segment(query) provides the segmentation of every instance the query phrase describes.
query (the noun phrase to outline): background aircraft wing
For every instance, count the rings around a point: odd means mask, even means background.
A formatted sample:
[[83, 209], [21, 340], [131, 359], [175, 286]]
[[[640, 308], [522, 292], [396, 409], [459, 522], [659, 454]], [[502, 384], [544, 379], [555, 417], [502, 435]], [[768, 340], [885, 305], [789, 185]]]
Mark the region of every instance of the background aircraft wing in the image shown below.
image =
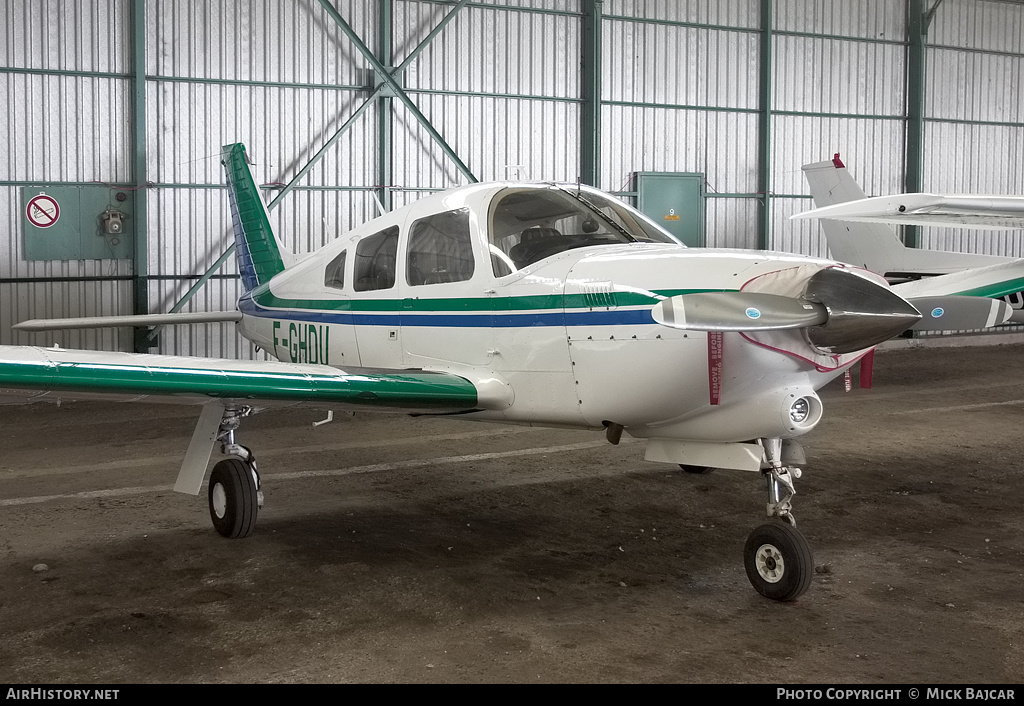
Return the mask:
[[379, 408], [398, 411], [467, 411], [478, 409], [478, 389], [470, 379], [447, 373], [416, 370], [387, 370], [306, 365], [267, 361], [249, 361], [15, 346], [0, 346], [0, 405], [61, 399], [103, 399], [119, 401], [165, 401], [183, 404], [204, 404], [214, 400], [239, 403], [255, 407], [298, 404], [335, 409]]

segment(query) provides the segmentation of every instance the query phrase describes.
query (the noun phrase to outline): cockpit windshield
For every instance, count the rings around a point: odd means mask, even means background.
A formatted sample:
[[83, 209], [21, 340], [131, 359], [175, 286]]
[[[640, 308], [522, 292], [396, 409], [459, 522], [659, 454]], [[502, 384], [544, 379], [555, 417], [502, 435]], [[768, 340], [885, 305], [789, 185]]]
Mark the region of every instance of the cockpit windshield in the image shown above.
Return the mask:
[[542, 259], [567, 250], [586, 246], [638, 242], [678, 243], [667, 233], [630, 210], [622, 203], [594, 192], [555, 187], [543, 188], [508, 188], [495, 197], [491, 210], [489, 236], [492, 266], [495, 276], [505, 276]]

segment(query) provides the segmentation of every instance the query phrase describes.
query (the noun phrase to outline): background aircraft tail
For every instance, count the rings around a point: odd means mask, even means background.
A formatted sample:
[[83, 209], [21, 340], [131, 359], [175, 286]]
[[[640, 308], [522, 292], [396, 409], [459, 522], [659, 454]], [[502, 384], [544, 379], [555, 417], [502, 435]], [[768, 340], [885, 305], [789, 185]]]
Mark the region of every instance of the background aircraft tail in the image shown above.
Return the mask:
[[[865, 224], [824, 219], [820, 221], [832, 258], [882, 274], [890, 270], [892, 265], [902, 261], [904, 246], [897, 238], [892, 228], [882, 224]], [[836, 154], [832, 160], [802, 166], [814, 201], [817, 208], [866, 198], [866, 194], [854, 180]]]
[[237, 143], [222, 147], [222, 163], [225, 168], [236, 246], [236, 258], [245, 291], [249, 291], [268, 281], [292, 263], [292, 255], [284, 249], [272, 230], [267, 211], [250, 171], [244, 145]]
[[[832, 258], [894, 278], [913, 277], [951, 273], [966, 268], [992, 265], [1011, 259], [993, 256], [946, 252], [905, 247], [896, 235], [895, 229], [887, 224], [846, 221], [822, 218], [820, 221]], [[832, 160], [804, 165], [803, 170], [817, 208], [868, 198], [836, 154]]]

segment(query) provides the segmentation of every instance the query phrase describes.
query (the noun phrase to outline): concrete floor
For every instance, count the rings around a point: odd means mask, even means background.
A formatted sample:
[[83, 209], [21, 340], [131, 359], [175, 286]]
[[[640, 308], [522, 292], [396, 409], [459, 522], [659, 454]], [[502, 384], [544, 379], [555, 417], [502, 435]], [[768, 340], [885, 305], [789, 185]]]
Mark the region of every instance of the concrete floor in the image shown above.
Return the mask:
[[533, 682], [975, 683], [1012, 684], [1024, 681], [1024, 616], [1021, 612], [1024, 380], [1017, 372], [1024, 346], [905, 349], [878, 354], [873, 389], [844, 392], [841, 380], [824, 389], [825, 419], [805, 440], [809, 466], [797, 485], [796, 516], [815, 553], [816, 580], [802, 599], [788, 605], [767, 601], [750, 589], [740, 560], [746, 534], [763, 520], [765, 495], [758, 475], [724, 470], [696, 476], [642, 460], [642, 442], [608, 446], [601, 434], [509, 427], [390, 415], [339, 416], [334, 423], [313, 429], [318, 412], [269, 412], [245, 421], [241, 439], [258, 451], [267, 499], [253, 537], [225, 541], [210, 528], [205, 499], [170, 492], [197, 411], [173, 406], [84, 404], [0, 408], [0, 683]]

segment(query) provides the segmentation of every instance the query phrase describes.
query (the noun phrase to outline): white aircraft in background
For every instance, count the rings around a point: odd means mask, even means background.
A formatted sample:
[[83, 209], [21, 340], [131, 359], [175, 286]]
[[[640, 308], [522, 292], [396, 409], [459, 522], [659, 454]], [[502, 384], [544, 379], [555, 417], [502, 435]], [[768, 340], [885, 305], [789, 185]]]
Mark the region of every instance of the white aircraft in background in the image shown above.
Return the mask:
[[[793, 219], [820, 219], [831, 256], [840, 261], [860, 266], [885, 276], [891, 283], [906, 282], [893, 288], [905, 297], [918, 297], [925, 293], [942, 295], [951, 294], [1004, 299], [1014, 309], [1009, 323], [1024, 323], [1024, 260], [1006, 257], [929, 250], [905, 247], [888, 224], [997, 229], [1024, 229], [1024, 197], [911, 193], [868, 198], [836, 154], [832, 160], [805, 165], [803, 169], [817, 209], [794, 215]], [[929, 281], [933, 276], [947, 274], [940, 282]]]
[[[11, 403], [73, 399], [165, 400], [201, 405], [200, 417], [174, 489], [198, 495], [216, 442], [226, 456], [211, 471], [207, 498], [214, 527], [225, 537], [244, 537], [252, 531], [263, 499], [253, 454], [235, 439], [242, 418], [272, 404], [450, 414], [473, 420], [603, 430], [614, 445], [623, 432], [647, 440], [646, 459], [692, 467], [716, 467], [760, 472], [767, 480], [769, 522], [751, 532], [743, 554], [746, 572], [756, 590], [774, 600], [792, 600], [807, 590], [814, 570], [809, 546], [793, 521], [791, 503], [802, 454], [795, 439], [814, 428], [823, 414], [817, 391], [882, 342], [913, 326], [932, 326], [936, 318], [893, 292], [883, 278], [832, 261], [785, 254], [734, 250], [687, 249], [641, 213], [605, 193], [580, 185], [504, 183], [474, 184], [434, 194], [359, 227], [298, 262], [281, 249], [248, 168], [244, 147], [236, 143], [223, 148], [243, 293], [237, 311], [22, 322], [18, 330], [235, 321], [239, 332], [277, 361], [244, 361], [17, 346], [0, 346], [0, 401]], [[940, 308], [979, 327], [1010, 315], [1005, 304], [972, 298], [924, 299], [926, 309]]]

